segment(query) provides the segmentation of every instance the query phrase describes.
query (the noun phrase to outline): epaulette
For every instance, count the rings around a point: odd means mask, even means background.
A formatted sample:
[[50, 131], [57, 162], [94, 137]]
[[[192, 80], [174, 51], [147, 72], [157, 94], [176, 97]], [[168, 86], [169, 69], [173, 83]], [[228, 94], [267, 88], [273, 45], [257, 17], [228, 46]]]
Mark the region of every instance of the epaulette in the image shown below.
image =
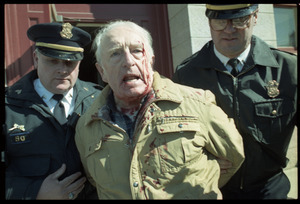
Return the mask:
[[197, 54], [198, 56], [199, 51], [195, 53], [181, 62], [176, 68], [176, 70], [178, 70], [183, 66], [193, 59], [194, 58], [195, 58]]
[[271, 50], [274, 50], [285, 53], [292, 55], [297, 56], [297, 55], [291, 52], [286, 51], [282, 50], [279, 49], [274, 47], [270, 47]]

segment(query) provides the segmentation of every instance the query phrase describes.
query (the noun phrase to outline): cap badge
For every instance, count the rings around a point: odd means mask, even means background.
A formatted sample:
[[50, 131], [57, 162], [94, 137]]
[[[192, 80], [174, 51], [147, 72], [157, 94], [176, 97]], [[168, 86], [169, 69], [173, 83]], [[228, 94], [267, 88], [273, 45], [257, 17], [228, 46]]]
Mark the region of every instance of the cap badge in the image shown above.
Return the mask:
[[63, 24], [62, 25], [62, 31], [60, 33], [61, 37], [64, 38], [68, 39], [72, 38], [73, 34], [72, 35], [72, 30], [73, 26], [69, 23], [65, 23]]
[[269, 97], [274, 98], [279, 95], [280, 92], [278, 88], [279, 84], [276, 80], [271, 80], [270, 82], [269, 80], [267, 87], [266, 85], [267, 91], [267, 93]]

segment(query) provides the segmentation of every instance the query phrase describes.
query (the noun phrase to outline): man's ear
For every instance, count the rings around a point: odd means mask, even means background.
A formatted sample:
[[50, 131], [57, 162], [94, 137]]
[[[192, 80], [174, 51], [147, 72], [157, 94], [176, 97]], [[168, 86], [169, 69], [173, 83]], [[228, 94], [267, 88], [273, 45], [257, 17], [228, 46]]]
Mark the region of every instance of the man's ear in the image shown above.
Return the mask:
[[151, 59], [151, 62], [150, 63], [152, 68], [154, 69], [154, 66], [153, 68], [155, 61], [155, 56], [153, 55]]
[[105, 70], [104, 70], [102, 66], [99, 66], [101, 65], [97, 62], [96, 61], [95, 65], [97, 69], [100, 74], [103, 81], [107, 83], [108, 83], [106, 76]]
[[257, 23], [257, 20], [258, 16], [257, 18], [258, 11], [259, 10], [257, 10], [254, 15], [254, 25], [258, 24]]
[[33, 58], [34, 68], [37, 69], [38, 65], [38, 54], [35, 50], [33, 53]]

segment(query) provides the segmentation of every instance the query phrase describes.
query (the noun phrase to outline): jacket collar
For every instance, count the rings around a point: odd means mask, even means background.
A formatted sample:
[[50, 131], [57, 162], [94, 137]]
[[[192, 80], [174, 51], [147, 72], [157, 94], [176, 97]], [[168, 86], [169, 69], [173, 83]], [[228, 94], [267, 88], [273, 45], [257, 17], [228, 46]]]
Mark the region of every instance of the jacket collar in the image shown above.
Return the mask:
[[43, 103], [42, 99], [40, 97], [34, 88], [33, 81], [38, 78], [37, 74], [37, 70], [33, 70], [19, 80], [13, 85], [12, 86], [7, 88], [7, 90], [6, 94], [8, 98], [14, 98], [12, 99], [22, 100], [31, 101], [35, 103]]
[[181, 103], [183, 99], [184, 98], [180, 95], [179, 94], [178, 89], [176, 86], [176, 84], [169, 79], [159, 74], [158, 72], [154, 71], [153, 89], [155, 93], [155, 96], [156, 100], [167, 100], [172, 101], [176, 103]]
[[[251, 67], [257, 65], [280, 68], [279, 67], [279, 65], [276, 60], [271, 50], [269, 45], [268, 45], [263, 41], [259, 38], [253, 35], [251, 41], [251, 49], [248, 57], [246, 61], [246, 65], [247, 67]], [[225, 70], [224, 66], [216, 56], [214, 53], [213, 48], [213, 42], [212, 40], [207, 43], [204, 46], [198, 53], [197, 55], [202, 57], [198, 57], [198, 58], [195, 63], [201, 65], [201, 67], [206, 68], [210, 68], [214, 67], [221, 70]], [[211, 60], [206, 60], [209, 59]]]
[[[19, 80], [13, 85], [7, 89], [7, 97], [10, 98], [16, 99], [22, 103], [23, 103], [24, 100], [34, 103], [38, 104], [42, 104], [44, 103], [42, 99], [35, 90], [34, 88], [33, 81], [38, 78], [37, 71], [36, 69], [30, 72]], [[81, 98], [77, 98], [76, 102], [79, 101], [77, 102], [83, 101], [81, 100], [95, 93], [94, 89], [92, 89], [92, 86], [87, 86], [88, 82], [84, 82], [78, 79], [77, 80], [74, 86], [74, 91], [76, 94], [75, 98], [76, 97], [80, 97]], [[75, 106], [77, 105], [76, 103]]]
[[96, 97], [98, 93], [97, 94], [96, 90], [100, 90], [100, 86], [89, 82], [83, 81], [82, 81], [79, 79], [77, 79], [77, 80], [73, 88], [74, 88], [74, 94], [76, 98], [75, 102], [75, 106], [76, 108], [80, 104], [83, 99], [90, 96], [92, 97]]
[[[169, 79], [165, 77], [160, 75], [158, 72], [154, 71], [154, 78], [152, 87], [155, 95], [155, 97], [154, 101], [159, 101], [166, 100], [171, 101], [175, 103], [181, 103], [183, 99], [183, 97], [182, 96], [178, 94], [177, 88], [174, 82], [173, 82]], [[86, 113], [87, 117], [85, 120], [85, 126], [89, 123], [94, 120], [97, 120], [101, 118], [109, 118], [108, 115], [108, 111], [109, 109], [107, 105], [108, 97], [111, 91], [112, 91], [109, 85], [107, 85], [102, 91], [100, 95], [96, 98], [94, 102], [90, 108]]]
[[[248, 59], [252, 57], [254, 65], [260, 65], [264, 66], [273, 67], [279, 68], [280, 67], [270, 48], [270, 46], [264, 42], [264, 41], [259, 38], [255, 36], [253, 36], [251, 41], [252, 45], [252, 49], [250, 52], [251, 55], [251, 53], [253, 54], [248, 57]], [[251, 52], [252, 51], [253, 49], [253, 52]]]

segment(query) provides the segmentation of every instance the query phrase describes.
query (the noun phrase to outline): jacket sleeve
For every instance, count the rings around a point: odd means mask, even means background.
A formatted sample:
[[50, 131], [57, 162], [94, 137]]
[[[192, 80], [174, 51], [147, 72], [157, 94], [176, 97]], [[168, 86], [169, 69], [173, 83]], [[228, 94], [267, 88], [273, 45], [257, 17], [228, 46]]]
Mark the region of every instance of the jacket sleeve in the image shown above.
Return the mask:
[[85, 173], [88, 180], [93, 186], [96, 186], [96, 184], [92, 178], [88, 170], [87, 165], [86, 153], [87, 143], [84, 137], [86, 137], [87, 138], [89, 134], [86, 132], [87, 128], [83, 128], [84, 124], [84, 116], [80, 117], [76, 126], [75, 141], [77, 148], [79, 152], [81, 161], [84, 168]]
[[208, 102], [205, 114], [207, 131], [208, 135], [206, 149], [211, 153], [218, 158], [226, 159], [231, 162], [233, 166], [228, 171], [226, 174], [222, 174], [219, 180], [219, 187], [224, 186], [240, 167], [244, 160], [244, 154], [243, 141], [241, 136], [235, 126], [233, 119], [227, 117], [223, 110], [215, 104], [215, 100], [214, 96], [210, 91], [206, 91], [205, 94]]
[[[5, 158], [5, 200], [35, 200], [39, 191], [41, 185], [43, 181], [43, 178], [36, 176], [29, 176], [25, 173], [27, 169], [34, 168], [34, 164], [40, 163], [37, 165], [43, 165], [45, 164], [36, 160], [31, 160], [30, 162], [27, 160], [22, 158], [12, 159], [8, 153], [10, 151], [6, 145]], [[6, 140], [8, 140], [6, 128], [8, 127], [4, 123], [3, 128], [3, 133], [6, 137]]]
[[34, 179], [26, 177], [18, 176], [16, 172], [14, 172], [12, 167], [8, 166], [5, 173], [5, 195], [7, 200], [13, 200], [17, 199], [32, 200], [36, 199], [37, 194], [43, 181], [42, 179]]

